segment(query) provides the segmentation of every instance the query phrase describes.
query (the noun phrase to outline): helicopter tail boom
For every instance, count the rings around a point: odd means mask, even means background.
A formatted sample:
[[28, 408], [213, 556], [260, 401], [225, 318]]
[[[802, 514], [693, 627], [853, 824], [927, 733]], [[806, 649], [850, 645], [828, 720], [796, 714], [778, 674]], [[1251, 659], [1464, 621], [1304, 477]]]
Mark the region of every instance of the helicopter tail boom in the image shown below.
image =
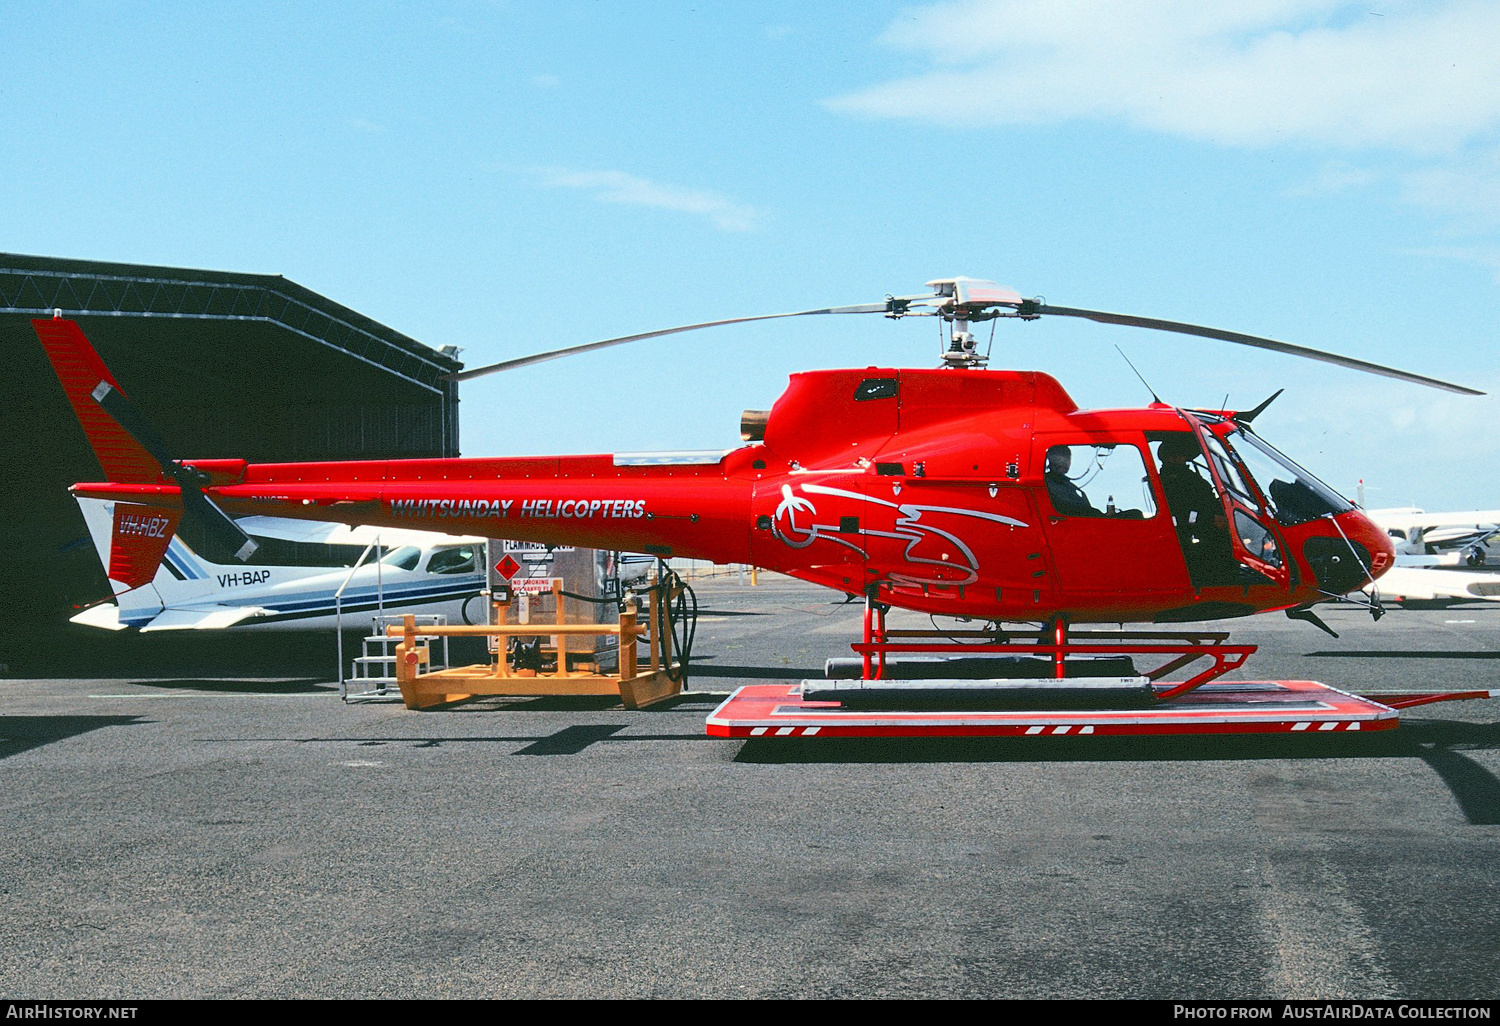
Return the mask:
[[[619, 465], [611, 455], [538, 458], [422, 460], [276, 464], [246, 464], [236, 461], [190, 461], [185, 465], [196, 470], [215, 468], [217, 482], [205, 489], [213, 502], [232, 515], [259, 515], [505, 538], [554, 546], [575, 546], [737, 562], [748, 561], [751, 481], [737, 469], [749, 460], [733, 455], [710, 465]], [[173, 503], [178, 495], [174, 485], [105, 482], [74, 485], [75, 495], [131, 503]], [[225, 465], [239, 468], [236, 475], [221, 470]]]

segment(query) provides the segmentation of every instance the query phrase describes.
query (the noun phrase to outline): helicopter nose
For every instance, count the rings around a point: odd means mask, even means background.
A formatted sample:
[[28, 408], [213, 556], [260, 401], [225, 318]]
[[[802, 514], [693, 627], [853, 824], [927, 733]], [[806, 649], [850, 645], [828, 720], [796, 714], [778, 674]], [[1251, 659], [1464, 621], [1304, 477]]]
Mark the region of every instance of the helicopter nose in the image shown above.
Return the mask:
[[1389, 536], [1359, 510], [1349, 510], [1334, 517], [1332, 522], [1322, 518], [1302, 525], [1305, 532], [1298, 540], [1287, 539], [1297, 548], [1311, 573], [1316, 588], [1328, 595], [1346, 594], [1363, 588], [1386, 572], [1394, 563], [1394, 546]]
[[1368, 553], [1368, 580], [1378, 579], [1394, 564], [1395, 550], [1393, 540], [1384, 530], [1361, 511], [1352, 510], [1336, 517], [1337, 523], [1349, 541], [1363, 547]]

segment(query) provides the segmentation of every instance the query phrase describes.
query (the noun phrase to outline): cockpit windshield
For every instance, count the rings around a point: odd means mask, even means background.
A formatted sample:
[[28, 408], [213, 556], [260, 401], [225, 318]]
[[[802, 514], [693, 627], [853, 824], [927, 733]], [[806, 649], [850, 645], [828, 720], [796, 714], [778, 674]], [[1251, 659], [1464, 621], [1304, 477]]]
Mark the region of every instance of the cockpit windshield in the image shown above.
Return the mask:
[[1308, 522], [1330, 514], [1342, 513], [1355, 508], [1349, 501], [1248, 430], [1234, 429], [1226, 434], [1225, 439], [1244, 463], [1267, 500], [1269, 511], [1281, 524], [1289, 526]]
[[388, 552], [380, 559], [380, 563], [404, 570], [414, 570], [421, 556], [421, 549], [415, 546], [402, 546]]

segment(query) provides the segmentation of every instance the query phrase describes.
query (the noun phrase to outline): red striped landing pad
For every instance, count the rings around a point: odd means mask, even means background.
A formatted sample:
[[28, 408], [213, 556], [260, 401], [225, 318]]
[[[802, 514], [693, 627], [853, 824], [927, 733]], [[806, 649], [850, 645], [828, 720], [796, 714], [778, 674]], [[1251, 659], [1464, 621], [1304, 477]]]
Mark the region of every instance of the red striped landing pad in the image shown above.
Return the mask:
[[1398, 712], [1389, 705], [1311, 681], [1246, 681], [1207, 684], [1179, 697], [1147, 708], [1084, 710], [893, 711], [843, 708], [836, 702], [803, 702], [800, 684], [747, 685], [734, 692], [707, 718], [708, 735], [731, 738], [786, 737], [1097, 736], [1255, 733], [1306, 733], [1375, 731], [1398, 727]]

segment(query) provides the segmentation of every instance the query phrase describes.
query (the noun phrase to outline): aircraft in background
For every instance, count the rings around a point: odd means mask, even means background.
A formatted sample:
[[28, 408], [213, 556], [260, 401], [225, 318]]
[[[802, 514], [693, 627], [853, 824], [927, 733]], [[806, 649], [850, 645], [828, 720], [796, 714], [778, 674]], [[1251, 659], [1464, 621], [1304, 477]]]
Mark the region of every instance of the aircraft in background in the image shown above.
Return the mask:
[[1366, 515], [1391, 536], [1396, 546], [1396, 565], [1411, 567], [1456, 566], [1461, 563], [1471, 567], [1483, 566], [1487, 560], [1486, 545], [1500, 533], [1500, 510], [1429, 513], [1417, 507], [1365, 510]]
[[[443, 613], [458, 623], [469, 603], [470, 622], [484, 622], [484, 604], [476, 598], [486, 586], [484, 539], [429, 532], [250, 516], [237, 522], [250, 537], [345, 547], [352, 553], [348, 566], [222, 564], [208, 560], [188, 546], [162, 517], [142, 516], [109, 500], [77, 496], [93, 542], [115, 595], [89, 607], [70, 619], [77, 624], [112, 630], [199, 630], [262, 625], [304, 629], [333, 627], [337, 605], [349, 628], [368, 624], [368, 617], [347, 618], [367, 611]], [[353, 569], [360, 552], [377, 544], [382, 552]]]
[[1382, 602], [1406, 605], [1421, 604], [1447, 604], [1455, 602], [1483, 600], [1500, 601], [1500, 574], [1452, 569], [1396, 565], [1379, 580], [1379, 591]]

